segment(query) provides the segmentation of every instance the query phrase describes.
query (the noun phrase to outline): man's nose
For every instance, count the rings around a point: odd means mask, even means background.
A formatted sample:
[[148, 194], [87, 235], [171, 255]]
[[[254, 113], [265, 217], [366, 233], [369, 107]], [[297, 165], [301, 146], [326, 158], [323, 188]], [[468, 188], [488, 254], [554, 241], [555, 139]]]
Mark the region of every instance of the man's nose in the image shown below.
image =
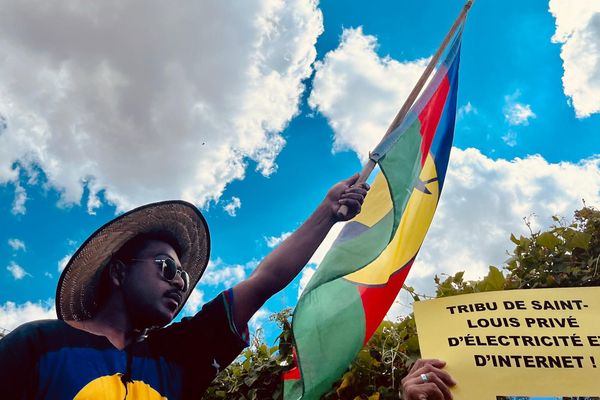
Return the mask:
[[182, 276], [181, 270], [178, 270], [174, 278], [171, 282], [172, 284], [178, 288], [183, 292], [185, 287], [185, 282]]

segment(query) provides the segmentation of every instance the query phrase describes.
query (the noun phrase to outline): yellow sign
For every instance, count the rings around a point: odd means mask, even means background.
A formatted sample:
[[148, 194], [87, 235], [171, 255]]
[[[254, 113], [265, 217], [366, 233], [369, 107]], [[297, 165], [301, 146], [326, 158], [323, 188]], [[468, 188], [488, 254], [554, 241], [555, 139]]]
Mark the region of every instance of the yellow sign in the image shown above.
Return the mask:
[[528, 396], [532, 398], [548, 396], [600, 396], [600, 287], [584, 288], [536, 289], [491, 292], [463, 295], [418, 302], [413, 305], [422, 357], [442, 359], [447, 362], [446, 369], [458, 383], [452, 390], [455, 400], [494, 400], [502, 396]]

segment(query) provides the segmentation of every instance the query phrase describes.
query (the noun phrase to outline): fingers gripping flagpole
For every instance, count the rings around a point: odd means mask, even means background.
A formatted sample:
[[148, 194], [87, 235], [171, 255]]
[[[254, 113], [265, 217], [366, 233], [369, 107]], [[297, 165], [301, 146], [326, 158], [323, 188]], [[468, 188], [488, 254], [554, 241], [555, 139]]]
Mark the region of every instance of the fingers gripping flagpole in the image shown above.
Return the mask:
[[[380, 142], [381, 143], [403, 122], [408, 112], [417, 98], [450, 41], [465, 18], [472, 5], [475, 0], [467, 0], [460, 13], [434, 55], [428, 64], [426, 68], [387, 130]], [[355, 185], [360, 185], [366, 182], [378, 161], [369, 153], [369, 159], [363, 168]], [[346, 217], [348, 210], [347, 206], [343, 205], [338, 209], [338, 216], [342, 218]]]

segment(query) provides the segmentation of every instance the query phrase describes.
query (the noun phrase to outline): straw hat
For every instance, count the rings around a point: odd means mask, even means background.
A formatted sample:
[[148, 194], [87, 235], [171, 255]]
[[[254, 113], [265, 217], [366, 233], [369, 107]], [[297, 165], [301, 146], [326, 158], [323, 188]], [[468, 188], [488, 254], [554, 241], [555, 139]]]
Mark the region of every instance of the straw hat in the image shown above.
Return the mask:
[[96, 307], [95, 298], [102, 271], [113, 255], [129, 240], [140, 234], [165, 233], [177, 240], [181, 251], [179, 255], [182, 267], [190, 275], [190, 288], [183, 295], [183, 299], [176, 312], [180, 311], [190, 294], [192, 288], [196, 285], [208, 264], [210, 248], [210, 241], [207, 223], [198, 209], [193, 205], [184, 201], [175, 200], [148, 204], [128, 212], [107, 223], [94, 232], [81, 246], [69, 261], [62, 273], [57, 287], [56, 308], [58, 318], [64, 320], [85, 320], [91, 318]]

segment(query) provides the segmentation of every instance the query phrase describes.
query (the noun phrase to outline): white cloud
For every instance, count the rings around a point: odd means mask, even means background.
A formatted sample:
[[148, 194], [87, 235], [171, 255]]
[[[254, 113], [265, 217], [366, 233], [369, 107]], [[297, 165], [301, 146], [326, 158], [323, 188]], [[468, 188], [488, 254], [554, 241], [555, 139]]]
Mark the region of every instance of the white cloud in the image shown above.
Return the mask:
[[56, 315], [53, 298], [46, 301], [30, 302], [19, 304], [9, 301], [0, 306], [0, 328], [12, 330], [24, 323], [36, 320], [45, 319], [55, 319]]
[[58, 272], [62, 272], [73, 255], [74, 254], [66, 254], [62, 259], [58, 261], [57, 266], [57, 270]]
[[503, 110], [506, 121], [511, 125], [529, 125], [529, 119], [536, 118], [536, 114], [532, 110], [530, 105], [522, 103], [516, 101], [519, 96], [520, 98], [520, 92], [518, 91], [513, 94], [505, 96], [505, 105]]
[[12, 275], [15, 280], [20, 280], [26, 277], [27, 276], [31, 276], [31, 274], [29, 273], [23, 268], [19, 265], [13, 261], [11, 261], [9, 265], [6, 268]]
[[596, 0], [581, 1], [557, 0], [549, 0], [549, 10], [556, 20], [556, 30], [551, 42], [562, 44], [560, 55], [563, 61], [564, 74], [562, 80], [565, 95], [570, 97], [578, 118], [588, 117], [592, 114], [600, 112], [600, 46], [598, 40], [600, 36], [600, 1]]
[[[515, 248], [509, 239], [511, 232], [516, 235], [527, 234], [527, 228], [522, 218], [536, 215], [531, 221], [534, 230], [544, 229], [552, 224], [551, 215], [559, 215], [570, 219], [574, 210], [582, 207], [582, 198], [590, 205], [600, 205], [600, 156], [577, 163], [549, 163], [539, 156], [531, 156], [524, 159], [504, 160], [492, 160], [475, 149], [462, 150], [454, 148], [452, 153], [441, 201], [426, 239], [406, 283], [416, 288], [419, 293], [434, 294], [433, 276], [437, 274], [464, 271], [466, 280], [480, 278], [486, 274], [489, 265], [501, 266], [508, 257], [506, 252]], [[410, 302], [407, 295], [398, 299], [405, 305]]]
[[53, 278], [53, 274], [49, 272], [45, 271], [47, 272], [44, 272], [44, 276], [51, 279]]
[[210, 260], [207, 269], [199, 283], [214, 286], [220, 285], [224, 287], [231, 287], [245, 279], [247, 271], [250, 271], [254, 269], [258, 263], [254, 260], [251, 261], [243, 265], [239, 264], [227, 265], [219, 257], [215, 260]]
[[277, 246], [290, 236], [293, 232], [283, 232], [281, 235], [277, 236], [272, 236], [266, 237], [264, 238], [268, 247], [273, 248]]
[[191, 315], [196, 314], [201, 308], [205, 304], [204, 296], [204, 292], [196, 288], [194, 288], [187, 301], [184, 307], [185, 314]]
[[280, 133], [298, 111], [299, 101], [316, 55], [315, 43], [322, 30], [322, 15], [315, 0], [251, 0], [232, 4], [216, 1], [187, 3], [176, 7], [164, 2], [135, 0], [89, 3], [58, 2], [49, 8], [44, 1], [19, 2], [0, 0], [0, 52], [4, 55], [0, 64], [0, 105], [0, 114], [7, 125], [0, 136], [0, 184], [13, 183], [17, 189], [14, 212], [24, 212], [25, 190], [18, 187], [20, 174], [37, 169], [43, 172], [48, 180], [42, 184], [60, 191], [62, 204], [80, 203], [87, 188], [87, 210], [93, 213], [103, 199], [123, 209], [158, 199], [183, 198], [200, 205], [217, 200], [230, 181], [243, 178], [248, 160], [254, 160], [261, 174], [270, 175], [276, 168], [275, 160], [285, 143]]
[[[15, 181], [15, 193], [12, 207], [11, 211], [14, 215], [25, 214], [26, 210], [25, 204], [27, 200], [27, 195], [25, 190], [18, 181]], [[0, 135], [0, 142], [2, 138]], [[1, 158], [0, 161], [1, 163]]]
[[226, 204], [223, 208], [230, 216], [235, 217], [236, 215], [237, 210], [241, 207], [241, 200], [238, 198], [234, 196], [233, 195], [230, 201], [230, 202]]
[[[399, 62], [388, 57], [380, 58], [376, 53], [377, 44], [374, 36], [364, 35], [361, 28], [344, 30], [339, 48], [326, 54], [323, 62], [316, 63], [316, 72], [313, 83], [313, 89], [309, 99], [309, 105], [323, 114], [334, 131], [334, 151], [349, 149], [354, 150], [363, 161], [380, 140], [427, 64], [427, 59]], [[368, 118], [354, 118], [360, 115]]]
[[269, 310], [263, 307], [258, 310], [250, 319], [248, 323], [248, 326], [251, 331], [255, 331], [259, 328], [263, 327], [264, 325], [268, 320], [268, 318], [271, 313]]
[[501, 138], [508, 146], [512, 147], [516, 146], [517, 142], [517, 134], [513, 131], [508, 131], [506, 134], [501, 137]]
[[464, 105], [460, 107], [457, 111], [457, 120], [461, 120], [462, 119], [466, 116], [472, 114], [477, 116], [478, 112], [477, 108], [472, 105], [470, 101]]
[[16, 251], [21, 250], [25, 251], [26, 250], [26, 246], [24, 242], [22, 240], [15, 238], [10, 238], [8, 241], [9, 246], [14, 250]]

